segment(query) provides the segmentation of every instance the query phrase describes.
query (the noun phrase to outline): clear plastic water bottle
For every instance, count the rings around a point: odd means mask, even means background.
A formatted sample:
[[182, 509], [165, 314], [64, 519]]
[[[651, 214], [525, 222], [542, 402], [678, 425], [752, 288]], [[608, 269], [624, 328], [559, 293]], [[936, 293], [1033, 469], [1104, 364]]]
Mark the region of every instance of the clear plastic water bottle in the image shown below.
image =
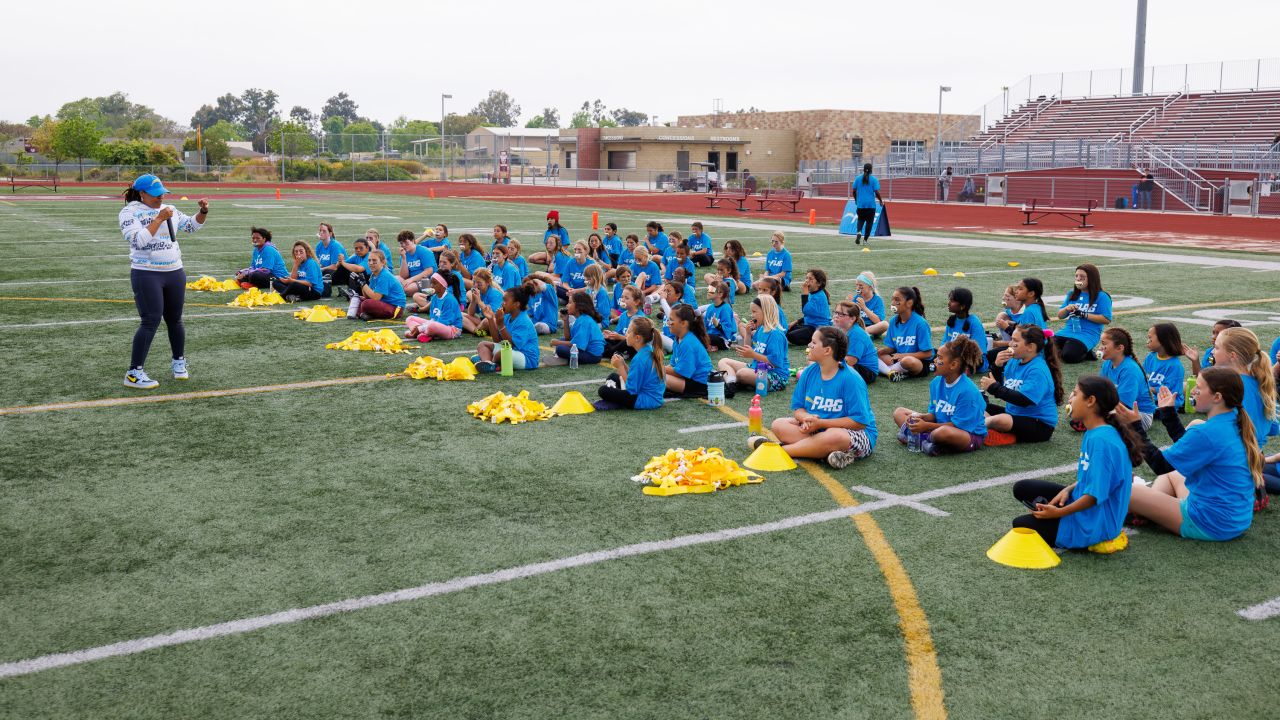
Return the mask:
[[922, 451], [922, 441], [921, 434], [916, 432], [909, 432], [907, 446], [909, 452], [914, 453], [918, 453]]
[[575, 343], [571, 345], [569, 353], [569, 368], [575, 370], [579, 368], [579, 351], [578, 347]]

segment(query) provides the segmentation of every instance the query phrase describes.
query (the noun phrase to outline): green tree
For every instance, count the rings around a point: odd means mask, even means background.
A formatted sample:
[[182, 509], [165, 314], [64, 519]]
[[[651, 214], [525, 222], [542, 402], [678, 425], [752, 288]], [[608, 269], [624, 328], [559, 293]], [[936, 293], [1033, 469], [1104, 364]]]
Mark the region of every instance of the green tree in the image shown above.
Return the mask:
[[104, 134], [94, 121], [84, 117], [72, 116], [59, 122], [53, 134], [53, 146], [58, 153], [68, 158], [75, 157], [79, 163], [79, 179], [83, 182], [83, 158], [94, 156]]
[[217, 137], [204, 139], [203, 147], [207, 163], [211, 165], [227, 165], [230, 159], [230, 148], [227, 141]]
[[589, 111], [585, 110], [580, 110], [572, 116], [569, 128], [587, 128], [593, 125]]
[[96, 156], [103, 165], [119, 165], [132, 166], [149, 164], [148, 154], [150, 143], [140, 140], [128, 140], [104, 143], [98, 147]]
[[278, 122], [272, 126], [267, 138], [268, 147], [271, 152], [285, 155], [291, 157], [311, 155], [315, 152], [317, 145], [314, 137], [306, 126], [300, 123], [292, 121]]
[[15, 123], [0, 121], [0, 142], [30, 136], [32, 128], [25, 124]]
[[504, 90], [491, 90], [486, 98], [471, 110], [470, 114], [484, 117], [486, 121], [500, 127], [514, 127], [522, 109]]
[[358, 105], [350, 98], [346, 92], [339, 92], [325, 102], [320, 114], [323, 119], [338, 117], [343, 119], [344, 125], [356, 123], [360, 120], [358, 113]]
[[343, 143], [347, 148], [344, 152], [372, 152], [378, 149], [378, 131], [371, 123], [363, 122], [357, 122], [346, 126], [343, 130]]
[[603, 120], [608, 119], [608, 109], [598, 98], [592, 102], [585, 100], [579, 112], [584, 112], [588, 113], [593, 124], [599, 126]]
[[265, 152], [266, 147], [265, 140], [271, 125], [278, 117], [276, 110], [278, 96], [274, 91], [251, 88], [244, 91], [240, 99], [244, 109], [240, 120], [252, 135], [253, 147], [260, 152]]
[[439, 130], [436, 123], [423, 120], [408, 120], [405, 116], [401, 116], [392, 122], [388, 129], [392, 134], [389, 140], [390, 149], [402, 152], [409, 152], [414, 149], [413, 141], [439, 136]]
[[191, 120], [191, 127], [197, 127], [208, 128], [222, 121], [233, 124], [239, 123], [244, 112], [243, 103], [239, 97], [231, 93], [227, 93], [217, 98], [214, 105], [204, 105], [196, 111]]
[[536, 116], [525, 125], [529, 128], [556, 128], [560, 127], [560, 119], [558, 110], [548, 107], [544, 107], [540, 115]]
[[177, 150], [173, 146], [159, 143], [149, 143], [146, 154], [147, 163], [151, 165], [176, 166], [181, 164], [181, 160]]
[[55, 173], [59, 170], [60, 164], [70, 158], [61, 152], [60, 148], [55, 142], [56, 133], [61, 121], [50, 118], [46, 118], [33, 132], [31, 136], [31, 143], [41, 155], [55, 163]]
[[451, 114], [446, 117], [444, 124], [445, 135], [449, 136], [464, 135], [479, 127], [485, 123], [486, 119], [482, 116], [473, 114], [463, 115]]
[[224, 141], [242, 141], [244, 138], [244, 130], [239, 126], [225, 120], [220, 120], [211, 126], [204, 127], [202, 131], [202, 135], [204, 139], [218, 138]]
[[118, 91], [107, 96], [91, 98], [86, 97], [64, 104], [60, 109], [58, 115], [60, 119], [75, 117], [90, 119], [110, 134], [125, 135], [127, 127], [132, 123], [145, 120], [151, 124], [150, 136], [164, 136], [177, 134], [180, 130], [177, 123], [158, 114], [151, 107], [131, 102], [125, 93]]
[[631, 127], [643, 125], [648, 122], [649, 116], [646, 112], [632, 111], [622, 108], [612, 110], [611, 115], [618, 126]]
[[38, 115], [34, 115], [29, 118], [28, 119], [26, 124], [33, 129], [40, 127], [45, 122], [52, 119], [48, 114], [42, 117]]
[[129, 139], [141, 139], [154, 137], [154, 124], [149, 119], [138, 119], [129, 122], [124, 128], [124, 136]]
[[289, 116], [291, 120], [308, 128], [309, 132], [314, 132], [320, 125], [320, 118], [305, 107], [299, 106], [294, 106], [290, 111]]

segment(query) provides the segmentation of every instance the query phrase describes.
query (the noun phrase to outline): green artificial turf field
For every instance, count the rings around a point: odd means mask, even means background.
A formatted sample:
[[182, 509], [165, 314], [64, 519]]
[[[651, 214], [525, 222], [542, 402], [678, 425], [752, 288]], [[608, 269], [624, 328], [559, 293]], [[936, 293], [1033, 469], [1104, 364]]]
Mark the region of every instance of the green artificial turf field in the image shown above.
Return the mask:
[[[558, 368], [447, 383], [399, 378], [171, 402], [10, 412], [24, 406], [143, 396], [120, 385], [136, 323], [116, 200], [0, 201], [0, 358], [0, 670], [1, 717], [447, 717], [452, 718], [937, 717], [931, 663], [940, 671], [941, 708], [952, 718], [1275, 717], [1272, 680], [1280, 669], [1280, 619], [1245, 621], [1236, 612], [1280, 595], [1280, 525], [1271, 509], [1238, 541], [1218, 545], [1181, 540], [1147, 526], [1116, 556], [1069, 553], [1053, 571], [1021, 571], [995, 564], [983, 555], [1022, 510], [1005, 481], [974, 489], [957, 485], [1075, 463], [1079, 437], [1061, 425], [1052, 442], [936, 459], [910, 454], [894, 440], [892, 409], [927, 404], [927, 381], [877, 382], [870, 391], [881, 435], [873, 457], [841, 471], [800, 469], [711, 495], [651, 498], [629, 479], [653, 456], [675, 447], [718, 446], [738, 462], [746, 458], [744, 427], [681, 431], [735, 420], [702, 402], [676, 401], [657, 411], [596, 413], [515, 426], [481, 423], [464, 406], [495, 391], [525, 390], [548, 404], [572, 388], [594, 398], [594, 385], [543, 387], [606, 377], [606, 367]], [[1037, 239], [907, 234], [876, 240], [869, 254], [819, 228], [750, 217], [702, 217], [718, 247], [731, 237], [764, 254], [772, 228], [786, 229], [797, 272], [823, 267], [842, 298], [863, 268], [876, 272], [886, 298], [899, 283], [921, 287], [937, 341], [951, 287], [972, 288], [978, 316], [991, 320], [1004, 287], [1024, 276], [1041, 277], [1050, 297], [1068, 290], [1075, 264], [1094, 261], [1117, 302], [1116, 322], [1142, 340], [1156, 318], [1173, 319], [1189, 343], [1203, 348], [1215, 318], [1251, 319], [1266, 348], [1280, 330], [1280, 292], [1261, 255]], [[235, 294], [187, 293], [189, 383], [169, 379], [167, 337], [159, 331], [147, 366], [162, 395], [398, 373], [419, 354], [463, 354], [476, 344], [470, 335], [395, 356], [324, 350], [363, 325], [300, 323], [286, 306], [247, 311], [224, 306]], [[282, 248], [331, 221], [345, 245], [369, 226], [391, 240], [397, 230], [443, 222], [488, 244], [492, 223], [506, 223], [530, 254], [538, 247], [546, 205], [313, 192], [279, 201], [254, 195], [215, 201], [207, 228], [182, 242], [188, 274], [226, 277], [249, 261], [248, 226], [268, 226]], [[879, 509], [862, 515], [675, 547], [683, 541], [428, 589], [422, 597], [240, 632], [44, 670], [4, 673], [10, 663], [620, 548], [830, 511], [839, 501], [824, 475]], [[637, 234], [651, 215], [601, 209], [601, 218]], [[590, 208], [559, 207], [575, 240], [590, 226]], [[765, 398], [766, 421], [786, 412], [790, 389]], [[883, 500], [943, 489], [924, 509]], [[901, 616], [903, 597], [917, 601], [924, 617]], [[658, 216], [669, 229], [687, 230], [688, 219]], [[729, 408], [744, 414], [751, 395], [740, 392]], [[799, 292], [792, 292], [783, 309], [799, 318]], [[1066, 382], [1097, 365], [1067, 366]], [[1074, 470], [1047, 477], [1069, 483]]]

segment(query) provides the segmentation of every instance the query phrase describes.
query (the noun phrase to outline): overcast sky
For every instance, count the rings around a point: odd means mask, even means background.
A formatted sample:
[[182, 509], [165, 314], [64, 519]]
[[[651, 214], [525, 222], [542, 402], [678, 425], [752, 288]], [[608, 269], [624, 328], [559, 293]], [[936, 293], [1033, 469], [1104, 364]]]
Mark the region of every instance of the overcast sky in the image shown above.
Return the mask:
[[[257, 87], [277, 91], [284, 115], [296, 104], [317, 111], [328, 97], [346, 90], [365, 116], [387, 122], [402, 114], [412, 119], [438, 119], [441, 92], [452, 93], [447, 111], [465, 113], [494, 88], [510, 92], [522, 109], [521, 124], [548, 105], [559, 109], [564, 123], [583, 100], [599, 98], [608, 106], [644, 111], [668, 122], [678, 115], [710, 112], [715, 97], [729, 110], [754, 106], [769, 110], [832, 108], [936, 112], [938, 85], [951, 85], [946, 112], [970, 111], [1031, 73], [1132, 66], [1136, 1], [1131, 0], [922, 2], [640, 0], [636, 2], [417, 2], [389, 0], [368, 3], [315, 0], [300, 2], [131, 3], [75, 0], [54, 2], [50, 27], [12, 12], [0, 49], [6, 88], [0, 95], [0, 119], [23, 121], [31, 115], [53, 113], [66, 101], [120, 91], [185, 125], [197, 108], [222, 94]], [[1218, 7], [1200, 0], [1152, 0], [1148, 23], [1147, 65], [1279, 56], [1280, 3], [1249, 2]]]

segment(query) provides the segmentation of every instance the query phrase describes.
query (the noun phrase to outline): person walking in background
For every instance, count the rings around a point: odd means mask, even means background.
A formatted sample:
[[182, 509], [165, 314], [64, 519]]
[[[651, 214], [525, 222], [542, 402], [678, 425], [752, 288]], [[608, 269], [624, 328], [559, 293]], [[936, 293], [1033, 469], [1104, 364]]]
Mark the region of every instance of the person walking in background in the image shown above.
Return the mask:
[[1154, 177], [1151, 173], [1146, 173], [1143, 179], [1139, 184], [1139, 208], [1145, 210], [1151, 210], [1152, 193], [1155, 188], [1155, 182]]
[[190, 377], [184, 352], [185, 330], [182, 322], [186, 277], [175, 231], [194, 233], [203, 227], [208, 217], [208, 200], [198, 200], [199, 212], [190, 217], [161, 201], [168, 191], [156, 176], [148, 174], [138, 177], [124, 193], [126, 205], [118, 214], [119, 228], [129, 245], [130, 281], [141, 322], [133, 338], [130, 364], [124, 379], [124, 386], [136, 389], [152, 389], [160, 384], [145, 373], [143, 366], [161, 319], [165, 321], [172, 352], [172, 372], [175, 379], [185, 380]]
[[855, 245], [859, 245], [864, 237], [869, 245], [869, 239], [872, 234], [877, 203], [883, 204], [883, 200], [880, 194], [880, 182], [872, 173], [872, 163], [866, 163], [863, 167], [863, 174], [853, 181], [851, 189], [856, 201]]
[[941, 202], [947, 202], [949, 197], [949, 190], [953, 176], [953, 170], [952, 166], [948, 166], [939, 177], [937, 181], [938, 187], [938, 197]]

